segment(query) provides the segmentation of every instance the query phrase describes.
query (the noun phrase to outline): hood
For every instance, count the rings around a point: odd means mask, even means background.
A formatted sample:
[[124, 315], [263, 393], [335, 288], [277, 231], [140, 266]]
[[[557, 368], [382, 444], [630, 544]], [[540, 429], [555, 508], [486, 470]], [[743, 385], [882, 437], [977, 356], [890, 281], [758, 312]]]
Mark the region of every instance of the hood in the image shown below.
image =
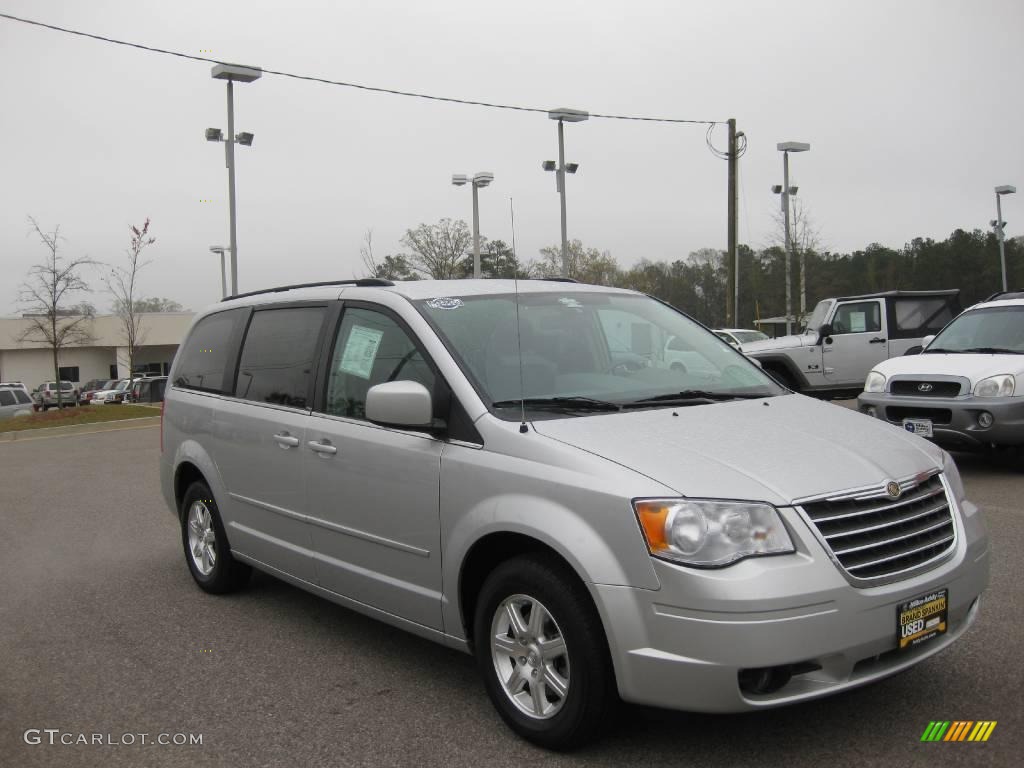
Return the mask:
[[796, 348], [806, 346], [813, 346], [817, 341], [816, 333], [784, 336], [766, 340], [743, 343], [742, 348], [743, 353], [754, 355], [781, 349]]
[[894, 426], [843, 407], [796, 394], [770, 398], [539, 421], [533, 424], [538, 433], [623, 465], [690, 497], [725, 498], [766, 501], [783, 507], [794, 499], [872, 485], [930, 470], [942, 464], [941, 449]]
[[1017, 393], [1024, 385], [1024, 355], [1012, 354], [975, 354], [921, 354], [892, 358], [877, 365], [873, 368], [889, 378], [895, 376], [905, 377], [935, 375], [956, 376], [965, 377], [970, 380], [972, 386], [984, 378], [1001, 374], [1012, 374], [1016, 376]]

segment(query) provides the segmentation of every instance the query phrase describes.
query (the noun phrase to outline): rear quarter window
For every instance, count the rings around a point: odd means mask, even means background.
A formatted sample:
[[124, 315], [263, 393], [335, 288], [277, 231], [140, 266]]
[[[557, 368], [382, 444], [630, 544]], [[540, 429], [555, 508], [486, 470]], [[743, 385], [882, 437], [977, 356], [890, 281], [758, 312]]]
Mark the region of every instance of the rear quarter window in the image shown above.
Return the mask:
[[231, 385], [229, 376], [235, 359], [235, 338], [249, 312], [248, 308], [239, 308], [208, 315], [197, 322], [176, 356], [172, 378], [174, 385], [178, 387], [222, 394], [227, 393]]

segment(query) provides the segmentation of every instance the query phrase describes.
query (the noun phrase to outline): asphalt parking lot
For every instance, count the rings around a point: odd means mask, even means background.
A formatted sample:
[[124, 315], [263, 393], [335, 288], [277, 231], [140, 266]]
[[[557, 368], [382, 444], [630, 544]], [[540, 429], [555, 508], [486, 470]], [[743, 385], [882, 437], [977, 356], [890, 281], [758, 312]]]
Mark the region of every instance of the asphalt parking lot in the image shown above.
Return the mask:
[[[134, 426], [113, 431], [22, 439], [0, 447], [0, 766], [140, 765], [339, 766], [417, 765], [480, 766], [520, 764], [620, 766], [852, 766], [1019, 765], [1022, 754], [1024, 614], [1020, 576], [1024, 536], [1024, 461], [958, 456], [969, 495], [986, 510], [994, 553], [991, 585], [974, 628], [952, 648], [893, 679], [809, 705], [739, 716], [692, 715], [629, 707], [602, 741], [576, 754], [549, 754], [515, 738], [500, 722], [481, 688], [470, 658], [390, 628], [259, 574], [245, 592], [229, 597], [211, 597], [194, 586], [183, 560], [177, 526], [158, 495], [158, 428]], [[997, 720], [988, 743], [920, 743], [922, 733], [930, 720]], [[100, 734], [108, 740], [136, 743], [61, 745], [59, 734]], [[202, 745], [141, 743], [140, 733], [150, 741], [202, 735]], [[29, 729], [39, 731], [39, 744], [25, 743]], [[49, 745], [45, 729], [58, 729], [57, 743]]]

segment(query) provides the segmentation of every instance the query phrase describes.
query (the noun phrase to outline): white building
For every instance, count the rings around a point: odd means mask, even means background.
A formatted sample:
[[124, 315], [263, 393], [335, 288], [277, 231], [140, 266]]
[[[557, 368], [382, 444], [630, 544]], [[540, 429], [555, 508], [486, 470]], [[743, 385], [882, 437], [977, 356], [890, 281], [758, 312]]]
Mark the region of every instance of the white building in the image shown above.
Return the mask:
[[[61, 379], [80, 383], [94, 379], [123, 378], [128, 376], [128, 356], [123, 323], [117, 315], [98, 315], [88, 326], [94, 339], [88, 344], [61, 349], [58, 362], [61, 369]], [[53, 381], [52, 349], [47, 344], [17, 340], [32, 321], [21, 317], [0, 319], [0, 381], [20, 381], [31, 389], [45, 381]], [[175, 313], [141, 313], [140, 340], [136, 347], [135, 370], [165, 375], [194, 316], [191, 312]]]

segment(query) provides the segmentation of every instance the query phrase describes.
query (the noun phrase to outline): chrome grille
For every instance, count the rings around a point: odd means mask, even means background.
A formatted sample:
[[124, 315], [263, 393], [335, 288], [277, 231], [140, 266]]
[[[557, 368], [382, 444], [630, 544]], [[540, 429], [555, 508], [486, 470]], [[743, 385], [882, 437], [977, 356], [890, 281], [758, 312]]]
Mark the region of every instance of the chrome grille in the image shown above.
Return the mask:
[[853, 579], [873, 580], [891, 577], [919, 569], [947, 553], [954, 545], [955, 527], [949, 502], [939, 474], [934, 474], [920, 481], [910, 480], [900, 483], [901, 496], [894, 500], [882, 489], [846, 494], [801, 503], [802, 508], [835, 558]]

